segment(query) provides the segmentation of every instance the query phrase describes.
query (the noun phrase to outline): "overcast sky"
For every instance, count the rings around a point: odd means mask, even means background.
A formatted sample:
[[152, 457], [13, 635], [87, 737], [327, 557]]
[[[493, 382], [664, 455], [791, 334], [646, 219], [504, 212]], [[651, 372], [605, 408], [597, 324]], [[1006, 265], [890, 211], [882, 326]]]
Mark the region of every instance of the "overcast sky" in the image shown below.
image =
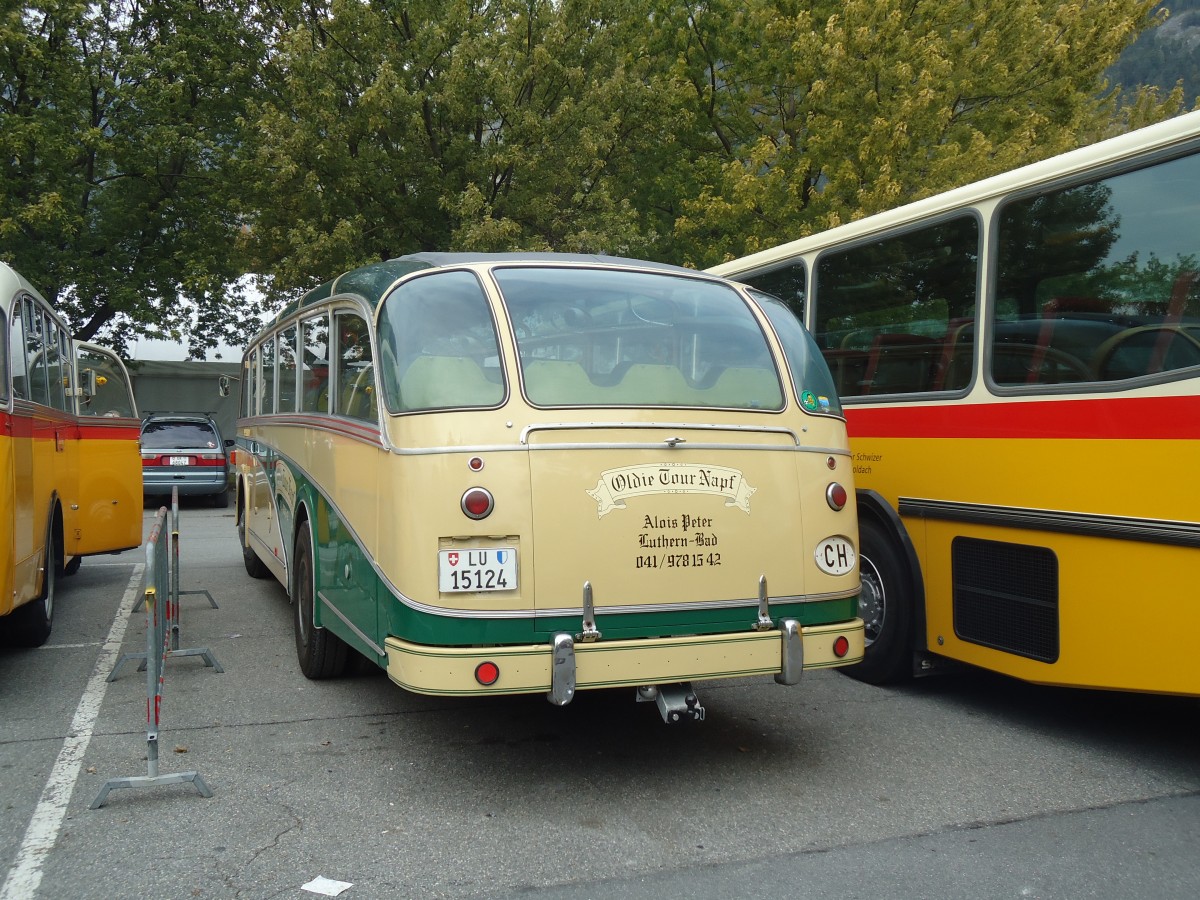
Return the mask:
[[[181, 361], [187, 358], [187, 349], [186, 345], [168, 341], [140, 337], [129, 345], [129, 358], [135, 360]], [[241, 358], [242, 348], [220, 344], [217, 348], [207, 351], [206, 361], [239, 362]]]

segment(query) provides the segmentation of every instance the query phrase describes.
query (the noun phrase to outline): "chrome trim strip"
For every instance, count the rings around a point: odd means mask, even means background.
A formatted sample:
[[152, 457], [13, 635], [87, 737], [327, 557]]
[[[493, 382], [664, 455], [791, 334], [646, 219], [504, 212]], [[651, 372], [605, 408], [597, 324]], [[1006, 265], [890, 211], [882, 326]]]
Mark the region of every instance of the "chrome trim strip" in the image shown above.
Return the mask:
[[612, 449], [627, 450], [661, 450], [665, 452], [684, 452], [702, 450], [726, 451], [731, 450], [813, 453], [851, 458], [851, 452], [845, 448], [813, 446], [775, 446], [759, 444], [725, 443], [688, 443], [686, 447], [668, 448], [665, 440], [648, 443], [558, 443], [533, 446], [525, 445], [483, 445], [445, 446], [415, 449], [391, 447], [390, 452], [399, 456], [441, 455], [447, 453], [466, 453], [535, 452], [544, 451]]
[[371, 649], [379, 656], [385, 655], [385, 650], [377, 645], [365, 634], [325, 596], [323, 592], [319, 591], [316, 593], [323, 605], [332, 612], [357, 636]]
[[[801, 442], [793, 429], [783, 427], [704, 423], [636, 422], [615, 422], [581, 422], [537, 423], [525, 426], [521, 432], [519, 441], [523, 445], [527, 444], [529, 435], [536, 431], [551, 430], [598, 430], [621, 429], [650, 430], [674, 429], [700, 431], [728, 431], [733, 432], [779, 434], [790, 437], [798, 447]], [[655, 446], [663, 444], [665, 440], [655, 441]]]
[[899, 514], [906, 516], [1106, 538], [1200, 548], [1200, 522], [1160, 520], [1086, 513], [900, 497]]
[[375, 446], [386, 444], [386, 434], [382, 432], [378, 424], [369, 421], [325, 414], [287, 414], [238, 419], [237, 428], [274, 427], [285, 427], [302, 428], [335, 434]]

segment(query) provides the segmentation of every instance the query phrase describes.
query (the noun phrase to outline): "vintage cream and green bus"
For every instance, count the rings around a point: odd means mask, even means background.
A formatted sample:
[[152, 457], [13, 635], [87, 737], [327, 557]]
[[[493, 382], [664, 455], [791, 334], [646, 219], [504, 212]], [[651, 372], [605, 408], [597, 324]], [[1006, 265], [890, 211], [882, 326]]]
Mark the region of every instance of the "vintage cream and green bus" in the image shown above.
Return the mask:
[[0, 639], [19, 646], [39, 646], [47, 640], [52, 629], [57, 575], [74, 573], [83, 556], [124, 550], [140, 544], [142, 523], [142, 486], [138, 423], [129, 377], [121, 361], [108, 349], [72, 340], [68, 326], [28, 282], [5, 263], [0, 263], [0, 446]]
[[670, 721], [704, 717], [690, 681], [771, 674], [782, 684], [797, 683], [803, 671], [854, 663], [862, 657], [863, 625], [857, 614], [856, 518], [845, 425], [828, 369], [802, 326], [782, 303], [693, 270], [600, 256], [421, 253], [353, 270], [313, 290], [278, 316], [247, 348], [237, 437], [237, 523], [248, 573], [277, 578], [290, 592], [299, 665], [310, 679], [339, 675], [362, 655], [410, 691], [436, 695], [544, 694], [561, 706], [584, 688], [634, 687]]

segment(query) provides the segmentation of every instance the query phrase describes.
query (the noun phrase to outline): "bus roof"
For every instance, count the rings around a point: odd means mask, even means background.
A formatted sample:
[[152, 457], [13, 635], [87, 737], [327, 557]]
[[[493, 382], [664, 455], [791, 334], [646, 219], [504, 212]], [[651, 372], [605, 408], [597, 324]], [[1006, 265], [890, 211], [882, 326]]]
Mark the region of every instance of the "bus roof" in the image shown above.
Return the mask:
[[41, 298], [41, 294], [17, 271], [7, 263], [0, 261], [0, 310], [7, 312], [9, 303], [13, 297], [22, 292], [28, 293]]
[[1080, 148], [926, 198], [711, 267], [705, 271], [725, 277], [731, 277], [810, 251], [851, 241], [911, 222], [935, 216], [970, 204], [983, 202], [1057, 178], [1067, 178], [1081, 172], [1094, 173], [1099, 168], [1117, 163], [1134, 153], [1159, 151], [1168, 152], [1176, 146], [1200, 140], [1200, 109]]
[[352, 294], [363, 298], [372, 306], [377, 305], [396, 281], [416, 271], [478, 264], [513, 263], [596, 264], [655, 269], [692, 275], [704, 274], [695, 270], [663, 263], [598, 254], [581, 254], [542, 252], [477, 253], [467, 252], [421, 252], [363, 266], [343, 273], [304, 294], [297, 302], [288, 304], [269, 325], [274, 326], [300, 309], [315, 305], [334, 296]]

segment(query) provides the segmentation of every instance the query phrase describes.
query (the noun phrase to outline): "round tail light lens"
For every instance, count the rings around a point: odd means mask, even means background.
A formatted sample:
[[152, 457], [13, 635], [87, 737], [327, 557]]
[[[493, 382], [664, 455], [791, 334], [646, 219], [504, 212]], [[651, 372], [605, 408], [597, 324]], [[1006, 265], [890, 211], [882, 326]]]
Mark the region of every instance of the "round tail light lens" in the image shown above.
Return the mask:
[[826, 497], [828, 505], [835, 511], [839, 511], [843, 509], [848, 499], [848, 495], [846, 490], [840, 483], [834, 482], [828, 485], [826, 491]]
[[500, 671], [497, 664], [490, 661], [486, 661], [479, 664], [476, 668], [474, 674], [478, 683], [483, 686], [490, 686], [494, 684], [498, 681], [500, 675]]
[[465, 515], [474, 520], [479, 520], [487, 517], [494, 510], [494, 497], [485, 489], [476, 487], [468, 490], [463, 494], [461, 501], [461, 508]]

